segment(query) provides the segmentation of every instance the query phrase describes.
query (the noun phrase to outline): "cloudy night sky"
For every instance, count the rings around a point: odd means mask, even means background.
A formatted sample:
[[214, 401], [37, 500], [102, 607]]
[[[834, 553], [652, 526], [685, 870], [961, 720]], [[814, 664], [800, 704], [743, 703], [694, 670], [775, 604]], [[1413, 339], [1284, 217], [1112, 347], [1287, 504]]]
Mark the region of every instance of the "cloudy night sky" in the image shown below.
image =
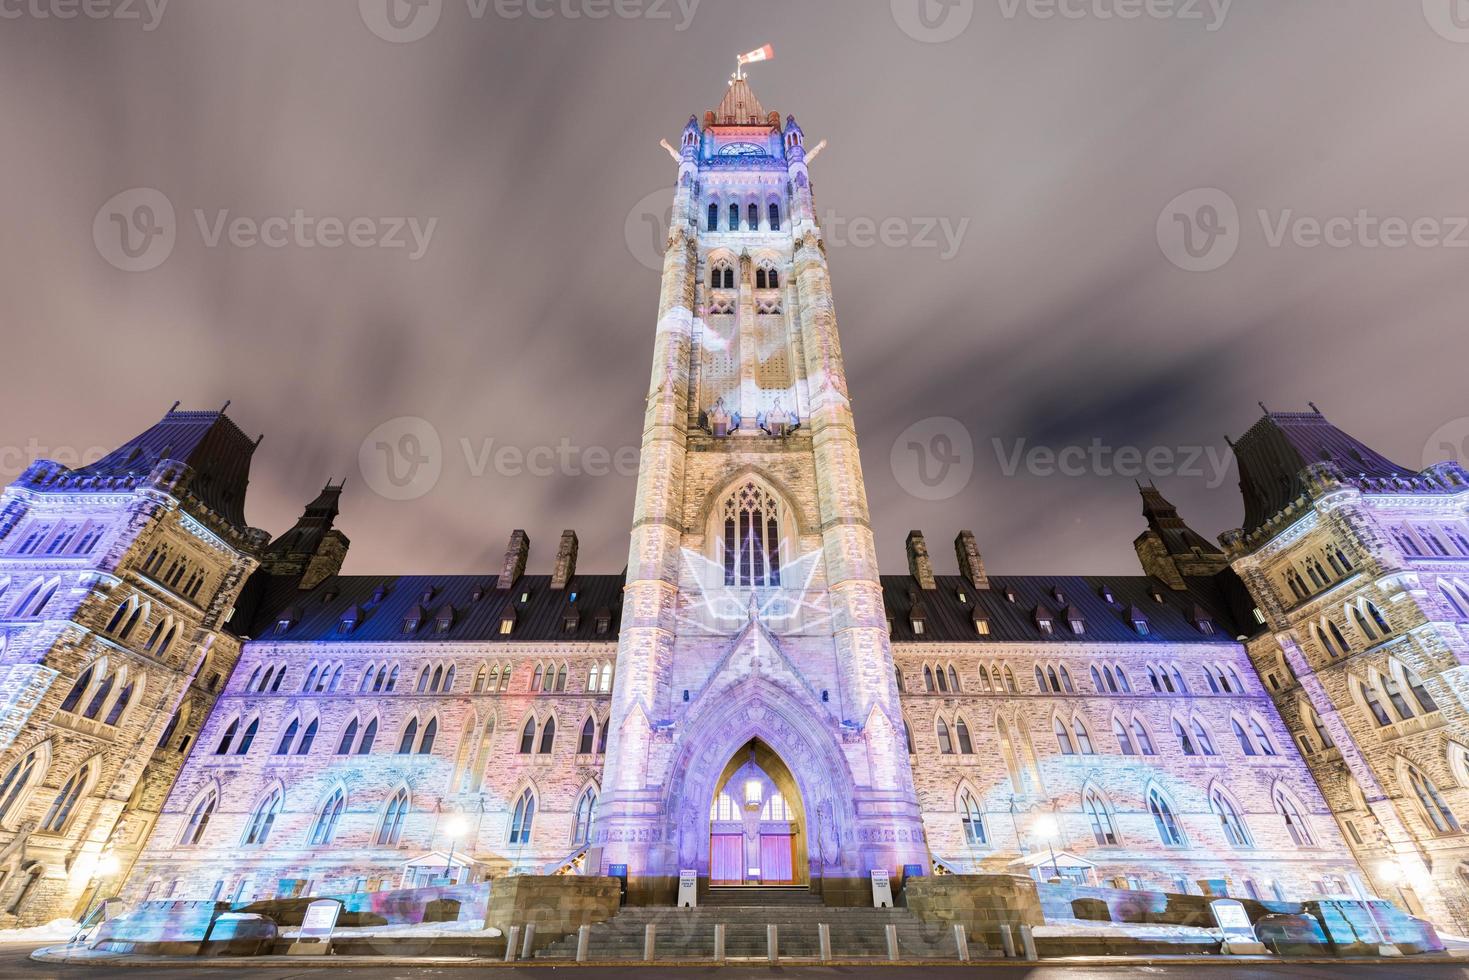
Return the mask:
[[[113, 446], [154, 422], [170, 406], [218, 408], [265, 440], [255, 457], [247, 513], [252, 524], [279, 533], [328, 478], [347, 478], [340, 528], [353, 539], [347, 572], [463, 572], [496, 569], [511, 528], [530, 531], [533, 571], [548, 570], [561, 529], [579, 530], [584, 571], [624, 567], [635, 478], [568, 471], [639, 443], [660, 284], [648, 260], [676, 170], [659, 143], [718, 103], [738, 53], [773, 42], [776, 60], [749, 69], [757, 96], [830, 145], [812, 165], [883, 567], [901, 572], [906, 532], [924, 529], [941, 571], [953, 571], [952, 536], [972, 527], [992, 572], [1136, 572], [1131, 542], [1143, 525], [1125, 447], [1155, 452], [1157, 482], [1206, 536], [1237, 525], [1243, 513], [1224, 437], [1242, 435], [1260, 411], [1318, 405], [1337, 424], [1413, 470], [1469, 439], [1467, 215], [1469, 41], [1434, 0], [1244, 0], [1164, 6], [1173, 16], [1116, 19], [1117, 0], [1068, 0], [1069, 18], [1040, 0], [642, 0], [428, 1], [433, 30], [411, 42], [385, 18], [386, 0], [185, 0], [58, 20], [52, 0], [24, 0], [0, 18], [0, 286], [5, 340], [0, 405], [0, 478], [12, 480], [34, 455], [63, 459]], [[374, 429], [399, 418], [422, 419], [439, 442], [437, 484], [412, 500], [388, 500], [371, 489], [359, 451]], [[174, 211], [172, 250], [157, 267], [137, 272], [106, 243], [109, 199], [144, 188]], [[1238, 208], [1214, 226], [1237, 251], [1209, 272], [1181, 269], [1170, 208], [1225, 199]], [[240, 219], [297, 216], [371, 231], [333, 249], [307, 237], [274, 247], [214, 232]], [[939, 435], [971, 477], [933, 501], [913, 494], [909, 429]], [[495, 466], [494, 449], [563, 445], [574, 465], [545, 476]], [[1084, 448], [1083, 473], [1051, 473], [1045, 453]], [[1312, 224], [1345, 217], [1332, 244], [1313, 245]], [[1406, 245], [1385, 247], [1393, 222], [1416, 229]]]

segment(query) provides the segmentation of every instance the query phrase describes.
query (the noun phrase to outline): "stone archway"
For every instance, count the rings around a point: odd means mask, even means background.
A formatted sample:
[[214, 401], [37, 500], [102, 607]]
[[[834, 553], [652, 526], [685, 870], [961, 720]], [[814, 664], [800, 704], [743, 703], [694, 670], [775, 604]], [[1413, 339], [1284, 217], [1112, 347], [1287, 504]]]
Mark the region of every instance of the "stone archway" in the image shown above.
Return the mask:
[[793, 849], [793, 880], [817, 886], [821, 878], [859, 875], [860, 856], [854, 853], [856, 836], [850, 806], [855, 787], [847, 761], [827, 720], [775, 685], [751, 679], [738, 689], [710, 702], [687, 726], [690, 733], [677, 752], [666, 797], [667, 828], [664, 838], [672, 847], [676, 867], [669, 870], [694, 869], [707, 881], [711, 870], [711, 802], [749, 758], [750, 746], [755, 746], [757, 763], [762, 761], [780, 775], [771, 783], [788, 787], [781, 793], [799, 806], [800, 843]]
[[805, 811], [797, 783], [782, 759], [764, 741], [753, 739], [730, 759], [723, 772], [710, 805], [709, 883], [713, 886], [801, 885], [810, 883]]

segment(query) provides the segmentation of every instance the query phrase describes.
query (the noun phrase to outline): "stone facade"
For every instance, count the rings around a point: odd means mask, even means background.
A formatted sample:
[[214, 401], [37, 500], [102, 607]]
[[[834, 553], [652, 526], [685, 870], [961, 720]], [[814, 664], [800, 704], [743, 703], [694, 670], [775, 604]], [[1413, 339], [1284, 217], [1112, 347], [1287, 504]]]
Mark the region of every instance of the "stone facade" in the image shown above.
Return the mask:
[[[202, 425], [188, 446], [156, 427], [89, 470], [38, 464], [0, 498], [0, 583], [7, 583], [0, 705], [0, 909], [29, 923], [78, 910], [103, 851], [122, 860], [129, 899], [256, 901], [562, 873], [624, 880], [632, 902], [672, 903], [678, 872], [691, 868], [707, 883], [803, 883], [834, 904], [870, 902], [869, 872], [1025, 875], [1132, 888], [1296, 901], [1322, 892], [1390, 893], [1444, 921], [1463, 922], [1460, 814], [1469, 805], [1462, 662], [1469, 605], [1469, 538], [1460, 543], [1467, 478], [1456, 468], [1347, 480], [1311, 447], [1286, 453], [1264, 429], [1240, 442], [1247, 525], [1218, 548], [1191, 529], [1155, 487], [1144, 487], [1139, 576], [993, 576], [968, 530], [954, 538], [957, 576], [938, 566], [921, 531], [909, 532], [907, 574], [879, 575], [837, 331], [832, 292], [800, 126], [765, 110], [740, 78], [718, 108], [685, 128], [656, 329], [628, 566], [623, 576], [583, 574], [574, 532], [563, 533], [548, 575], [530, 575], [531, 539], [514, 530], [501, 565], [476, 576], [343, 576], [348, 540], [335, 526], [341, 487], [330, 484], [274, 542], [243, 524], [243, 445], [220, 413], [171, 413], [162, 425]], [[1392, 467], [1321, 421], [1315, 435], [1372, 473]], [[41, 826], [79, 768], [88, 776], [55, 833]], [[1347, 637], [1338, 651], [1322, 648], [1326, 617]], [[131, 672], [101, 691], [103, 657]], [[154, 629], [172, 621], [181, 632], [163, 653]], [[50, 553], [54, 523], [79, 542]]]
[[[234, 666], [240, 643], [221, 629], [265, 539], [263, 533], [242, 526], [243, 478], [230, 482], [255, 448], [222, 413], [171, 411], [159, 424], [119, 452], [76, 472], [46, 461], [35, 464], [0, 496], [0, 762], [0, 920], [26, 925], [73, 913], [98, 891], [120, 882], [153, 826], [188, 750]], [[175, 453], [155, 452], [170, 441]]]
[[1459, 823], [1469, 812], [1469, 719], [1465, 706], [1469, 649], [1469, 473], [1449, 462], [1418, 472], [1389, 462], [1312, 413], [1269, 413], [1237, 445], [1246, 493], [1280, 476], [1267, 460], [1288, 452], [1289, 490], [1276, 499], [1258, 491], [1244, 528], [1224, 536], [1233, 565], [1257, 599], [1265, 629], [1249, 643], [1249, 652], [1362, 867], [1381, 893], [1440, 923], [1469, 928], [1469, 841]]

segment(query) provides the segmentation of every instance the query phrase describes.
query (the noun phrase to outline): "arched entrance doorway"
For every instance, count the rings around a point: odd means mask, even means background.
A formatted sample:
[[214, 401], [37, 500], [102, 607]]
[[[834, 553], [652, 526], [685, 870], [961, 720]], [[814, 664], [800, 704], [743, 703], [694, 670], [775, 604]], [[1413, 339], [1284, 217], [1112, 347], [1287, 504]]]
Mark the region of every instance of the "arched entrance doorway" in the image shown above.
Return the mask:
[[752, 739], [729, 760], [718, 780], [710, 807], [710, 850], [709, 881], [712, 886], [808, 885], [809, 879], [804, 806], [794, 777], [779, 756], [759, 739]]

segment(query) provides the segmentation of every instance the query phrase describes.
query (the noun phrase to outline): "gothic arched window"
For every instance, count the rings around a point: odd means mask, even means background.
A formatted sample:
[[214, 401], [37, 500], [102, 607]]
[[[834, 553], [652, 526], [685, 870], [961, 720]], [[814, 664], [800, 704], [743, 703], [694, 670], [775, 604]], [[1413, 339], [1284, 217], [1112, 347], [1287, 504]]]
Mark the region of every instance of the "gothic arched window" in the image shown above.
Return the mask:
[[595, 724], [592, 717], [588, 717], [584, 723], [580, 735], [577, 753], [584, 755], [592, 753], [595, 739]]
[[1211, 807], [1218, 817], [1228, 843], [1234, 848], [1249, 848], [1254, 846], [1243, 819], [1231, 800], [1221, 790], [1215, 789], [1210, 798]]
[[1155, 787], [1149, 793], [1148, 799], [1149, 809], [1154, 819], [1161, 841], [1167, 846], [1185, 846], [1185, 839], [1171, 806]]
[[584, 844], [589, 843], [591, 825], [597, 800], [597, 795], [593, 789], [589, 788], [580, 796], [575, 810], [573, 840], [573, 844]]
[[252, 816], [242, 843], [246, 845], [260, 845], [266, 842], [282, 805], [282, 792], [277, 789], [258, 805]]
[[724, 507], [724, 585], [729, 586], [780, 586], [780, 541], [779, 506], [775, 497], [752, 481], [746, 483], [726, 500]]
[[708, 209], [707, 230], [712, 232], [718, 230], [719, 207], [717, 203], [710, 203]]
[[754, 203], [749, 203], [747, 210], [747, 221], [749, 230], [758, 230], [760, 218], [758, 205]]
[[38, 767], [44, 772], [45, 766], [42, 759], [43, 753], [41, 749], [33, 749], [22, 759], [15, 763], [0, 782], [0, 823], [4, 822], [14, 808], [24, 792], [30, 785]]
[[1083, 807], [1089, 819], [1095, 841], [1100, 846], [1117, 845], [1118, 839], [1112, 817], [1105, 803], [1095, 790], [1088, 790], [1085, 795]]
[[740, 222], [740, 209], [738, 204], [733, 203], [729, 205], [729, 231], [738, 231]]
[[780, 209], [778, 203], [772, 202], [768, 205], [768, 214], [770, 230], [775, 231], [779, 231], [781, 227]]
[[313, 845], [326, 845], [333, 842], [337, 825], [345, 808], [345, 796], [341, 789], [337, 789], [323, 805], [318, 814], [310, 835], [309, 842]]
[[536, 807], [536, 800], [531, 790], [526, 789], [517, 802], [513, 813], [509, 844], [522, 844], [529, 843], [532, 831]]
[[987, 836], [982, 813], [978, 803], [967, 789], [962, 792], [960, 801], [961, 821], [963, 826], [966, 842], [971, 845], [981, 845], [987, 843]]
[[41, 830], [51, 833], [61, 833], [66, 827], [73, 812], [89, 781], [91, 769], [91, 762], [84, 765], [71, 776], [54, 799], [41, 824]]
[[191, 812], [187, 823], [179, 841], [181, 845], [190, 846], [199, 844], [217, 805], [217, 794], [211, 789], [196, 805]]
[[407, 790], [399, 789], [389, 802], [385, 810], [376, 840], [379, 845], [398, 845], [409, 806]]

